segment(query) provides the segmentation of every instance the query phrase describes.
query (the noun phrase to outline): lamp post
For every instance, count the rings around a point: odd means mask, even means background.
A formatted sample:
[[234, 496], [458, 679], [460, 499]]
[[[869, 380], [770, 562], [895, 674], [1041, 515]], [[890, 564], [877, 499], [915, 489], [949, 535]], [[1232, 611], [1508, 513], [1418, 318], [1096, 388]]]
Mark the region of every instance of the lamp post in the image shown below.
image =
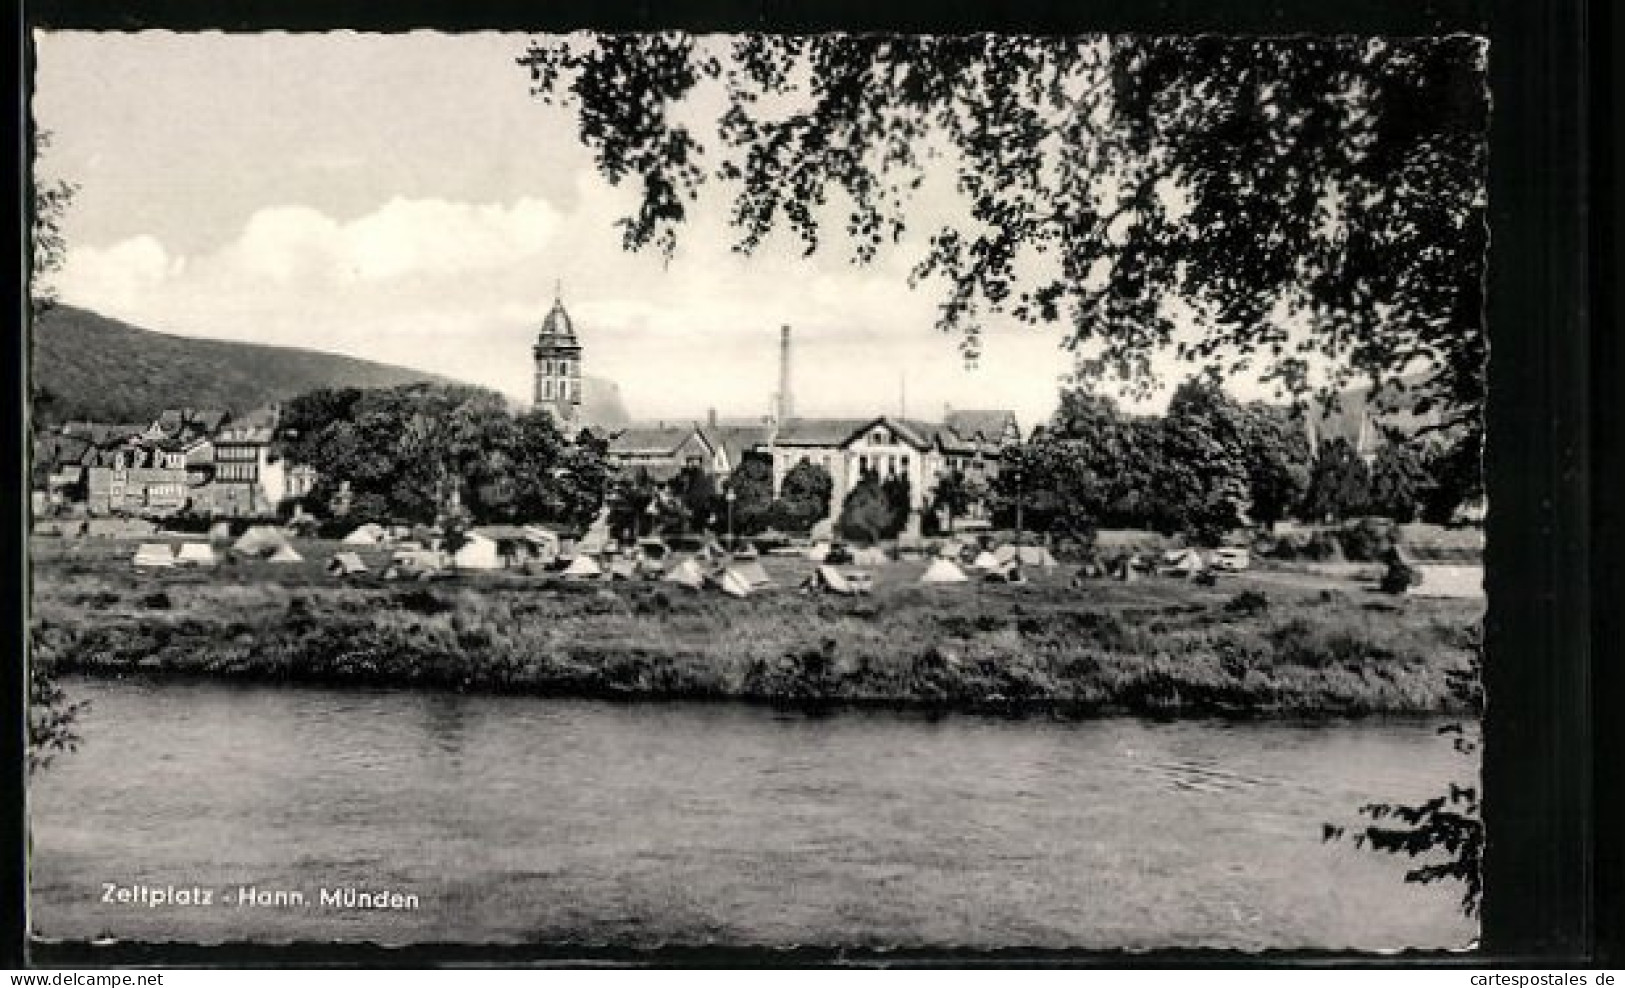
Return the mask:
[[736, 499], [736, 493], [731, 483], [725, 486], [724, 496], [727, 508], [727, 532], [728, 547], [731, 552], [734, 545], [733, 514], [734, 503]]
[[1023, 470], [1018, 466], [1015, 471], [1016, 496], [1015, 503], [1015, 542], [1019, 547], [1023, 529]]

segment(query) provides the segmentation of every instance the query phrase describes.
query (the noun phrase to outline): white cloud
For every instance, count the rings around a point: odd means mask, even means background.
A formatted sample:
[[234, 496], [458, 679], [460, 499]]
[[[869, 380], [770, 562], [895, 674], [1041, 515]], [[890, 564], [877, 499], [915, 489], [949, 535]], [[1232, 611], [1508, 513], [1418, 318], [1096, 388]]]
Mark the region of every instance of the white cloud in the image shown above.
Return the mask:
[[156, 238], [143, 235], [119, 242], [103, 249], [87, 248], [70, 251], [57, 281], [59, 293], [66, 298], [87, 298], [104, 300], [108, 308], [128, 308], [168, 282], [182, 275], [186, 267], [185, 259], [172, 256]]
[[444, 277], [517, 264], [538, 254], [551, 242], [559, 227], [558, 213], [545, 201], [522, 198], [511, 206], [452, 203], [441, 200], [409, 200], [396, 198], [363, 217], [341, 223], [306, 205], [262, 208], [250, 217], [239, 239], [225, 251], [245, 272], [283, 284], [309, 278], [333, 280], [381, 280], [411, 276]]

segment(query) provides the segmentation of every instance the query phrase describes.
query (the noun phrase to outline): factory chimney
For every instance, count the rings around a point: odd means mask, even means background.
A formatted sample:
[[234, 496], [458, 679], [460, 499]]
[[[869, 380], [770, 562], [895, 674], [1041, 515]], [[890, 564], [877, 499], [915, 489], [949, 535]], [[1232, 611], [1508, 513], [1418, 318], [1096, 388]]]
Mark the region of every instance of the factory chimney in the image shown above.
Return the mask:
[[779, 387], [778, 389], [776, 414], [779, 422], [784, 423], [793, 417], [794, 410], [791, 381], [791, 331], [789, 325], [781, 326], [780, 343]]

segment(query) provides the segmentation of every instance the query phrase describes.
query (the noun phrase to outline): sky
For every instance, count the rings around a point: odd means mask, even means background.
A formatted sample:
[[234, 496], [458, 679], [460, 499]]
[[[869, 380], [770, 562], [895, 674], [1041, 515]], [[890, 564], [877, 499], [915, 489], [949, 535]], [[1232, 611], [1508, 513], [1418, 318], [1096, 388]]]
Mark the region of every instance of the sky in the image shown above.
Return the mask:
[[926, 203], [906, 239], [863, 267], [838, 248], [804, 257], [787, 236], [745, 258], [731, 252], [724, 196], [710, 196], [685, 230], [675, 259], [623, 251], [614, 222], [633, 200], [600, 178], [567, 113], [530, 95], [528, 73], [515, 63], [528, 44], [525, 35], [194, 34], [146, 33], [38, 33], [33, 113], [52, 143], [38, 170], [78, 186], [64, 226], [69, 259], [54, 281], [61, 300], [161, 332], [320, 349], [435, 372], [529, 400], [530, 343], [558, 292], [582, 340], [585, 373], [614, 380], [636, 419], [766, 415], [776, 388], [778, 328], [793, 328], [795, 410], [804, 415], [940, 417], [945, 408], [1014, 408], [1025, 428], [1049, 417], [1074, 358], [1060, 347], [1061, 330], [990, 322], [979, 362], [969, 367], [952, 339], [935, 328], [937, 290], [908, 288], [906, 276], [930, 229], [925, 217], [959, 208], [943, 197]]

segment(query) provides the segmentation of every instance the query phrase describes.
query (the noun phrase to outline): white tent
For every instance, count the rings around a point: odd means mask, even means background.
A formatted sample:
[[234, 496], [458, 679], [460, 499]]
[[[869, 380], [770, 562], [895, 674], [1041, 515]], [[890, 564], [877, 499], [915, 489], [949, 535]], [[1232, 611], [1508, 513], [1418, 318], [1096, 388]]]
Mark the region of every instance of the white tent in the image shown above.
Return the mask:
[[1164, 554], [1161, 566], [1163, 572], [1171, 575], [1182, 576], [1189, 576], [1204, 568], [1204, 564], [1200, 553], [1193, 549], [1182, 549], [1172, 550]]
[[748, 580], [735, 568], [728, 568], [718, 580], [718, 586], [723, 592], [732, 596], [742, 598], [748, 596], [754, 591]]
[[342, 539], [343, 544], [352, 545], [377, 545], [385, 541], [387, 534], [383, 527], [375, 523], [367, 523], [358, 527]]
[[143, 543], [138, 549], [133, 559], [133, 565], [138, 568], [167, 568], [176, 565], [170, 546], [165, 543]]
[[367, 572], [367, 567], [355, 552], [342, 552], [335, 555], [328, 563], [326, 569], [330, 575], [343, 576]]
[[568, 579], [583, 580], [596, 579], [603, 575], [602, 569], [591, 556], [584, 553], [578, 553], [567, 568], [563, 570], [561, 575]]
[[852, 595], [859, 592], [835, 566], [821, 565], [816, 568], [814, 579], [814, 584], [817, 588], [842, 595]]
[[209, 530], [208, 537], [211, 542], [229, 542], [231, 533], [229, 522], [220, 521], [212, 524]]
[[663, 581], [680, 585], [692, 589], [700, 589], [704, 584], [705, 578], [703, 568], [692, 558], [687, 558], [680, 562], [664, 575]]
[[233, 545], [233, 551], [241, 555], [250, 556], [262, 556], [271, 554], [279, 547], [286, 544], [286, 537], [281, 530], [271, 526], [255, 526], [247, 530]]
[[186, 542], [181, 544], [175, 561], [178, 565], [189, 566], [214, 566], [217, 562], [216, 556], [209, 544], [205, 542]]
[[814, 524], [810, 529], [809, 538], [815, 542], [828, 543], [834, 540], [834, 525], [830, 519], [824, 519]]
[[885, 565], [890, 561], [884, 550], [877, 547], [869, 547], [856, 550], [853, 554], [853, 562], [857, 565]]
[[268, 562], [281, 563], [303, 562], [303, 557], [290, 545], [284, 543], [268, 558]]
[[607, 508], [602, 511], [577, 543], [576, 550], [578, 555], [582, 554], [595, 555], [601, 553], [606, 549], [610, 540], [609, 513]]
[[491, 570], [503, 568], [503, 560], [498, 551], [498, 542], [476, 532], [470, 532], [465, 535], [466, 541], [452, 556], [453, 566], [458, 569], [473, 570]]
[[1448, 565], [1422, 564], [1415, 567], [1420, 576], [1420, 583], [1407, 589], [1410, 595], [1421, 597], [1475, 599], [1485, 596], [1483, 567], [1479, 565]]
[[992, 553], [985, 550], [977, 555], [971, 566], [975, 569], [983, 571], [991, 571], [1000, 567], [1000, 560]]
[[920, 579], [920, 583], [931, 584], [962, 583], [967, 582], [968, 578], [961, 568], [950, 560], [943, 558], [936, 558], [928, 567]]
[[808, 560], [821, 563], [827, 558], [831, 547], [829, 542], [820, 541], [815, 544], [805, 552], [805, 556]]
[[728, 571], [739, 574], [746, 582], [752, 591], [768, 589], [774, 587], [774, 582], [765, 570], [759, 561], [752, 559], [745, 562], [736, 564], [730, 567]]
[[1044, 568], [1053, 568], [1059, 564], [1047, 547], [1043, 546], [1021, 546], [1016, 548], [1015, 557], [1020, 565]]
[[610, 566], [609, 572], [612, 579], [625, 580], [631, 580], [636, 578], [638, 574], [638, 568], [635, 560], [627, 557], [621, 557], [613, 561]]

